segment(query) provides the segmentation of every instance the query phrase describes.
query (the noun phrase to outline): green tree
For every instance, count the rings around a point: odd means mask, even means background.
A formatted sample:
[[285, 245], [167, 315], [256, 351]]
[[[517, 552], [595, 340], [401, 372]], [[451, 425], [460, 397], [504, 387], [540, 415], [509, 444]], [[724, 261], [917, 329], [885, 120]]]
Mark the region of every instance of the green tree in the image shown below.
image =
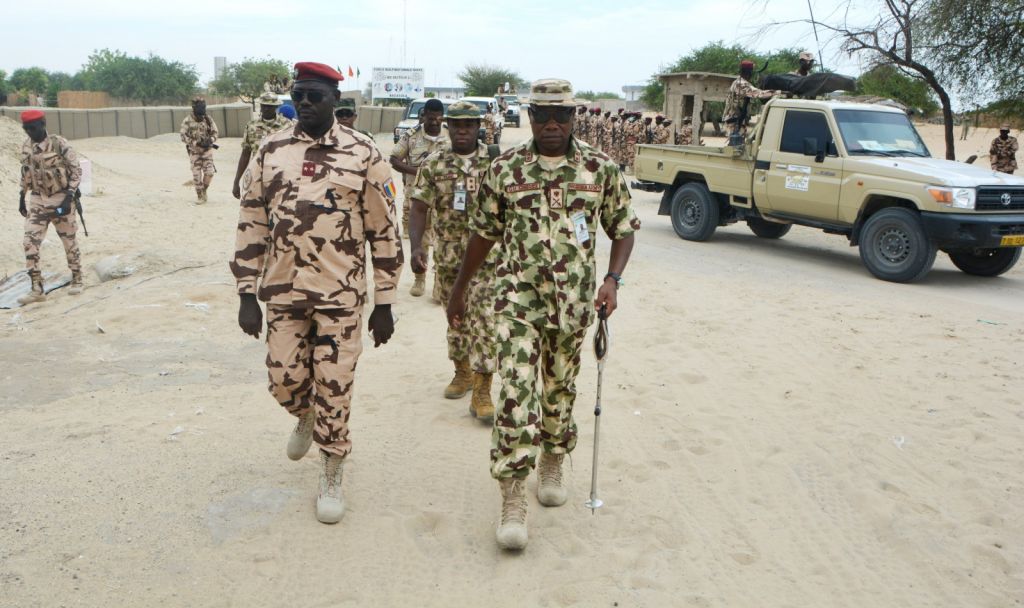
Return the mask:
[[858, 80], [857, 94], [885, 97], [898, 101], [911, 108], [919, 109], [926, 115], [934, 114], [939, 108], [930, 88], [926, 82], [919, 78], [914, 78], [905, 74], [892, 65], [884, 64], [875, 67], [860, 76]]
[[247, 58], [238, 63], [228, 65], [220, 77], [210, 84], [219, 94], [227, 96], [236, 96], [255, 107], [255, 101], [264, 91], [264, 83], [275, 79], [282, 82], [287, 80], [291, 74], [290, 64], [286, 61], [268, 58], [263, 59]]
[[613, 92], [609, 92], [605, 91], [601, 92], [596, 92], [587, 90], [576, 92], [575, 97], [592, 101], [602, 99], [622, 99], [621, 96]]
[[10, 86], [7, 80], [7, 74], [5, 70], [0, 70], [0, 95], [6, 95], [8, 92]]
[[59, 92], [66, 90], [77, 90], [75, 84], [75, 77], [67, 73], [58, 71], [48, 73], [48, 84], [46, 92], [47, 104], [51, 106], [56, 106]]
[[44, 68], [34, 67], [29, 68], [20, 68], [13, 71], [9, 79], [10, 84], [14, 89], [31, 93], [46, 93], [48, 82], [48, 76]]
[[[762, 53], [738, 44], [727, 45], [722, 41], [716, 41], [707, 44], [677, 59], [674, 63], [662, 66], [658, 73], [703, 72], [733, 75], [738, 74], [739, 63], [744, 60], [754, 60], [759, 72], [764, 67], [764, 75], [791, 72], [798, 64], [799, 49], [788, 48]], [[640, 98], [648, 108], [662, 108], [664, 101], [664, 87], [658, 78], [658, 74], [654, 74], [650, 78]]]
[[507, 82], [514, 86], [519, 90], [523, 89], [526, 84], [518, 73], [505, 68], [480, 64], [469, 64], [457, 76], [466, 86], [466, 95], [471, 96], [492, 96], [496, 93], [498, 86], [502, 85]]
[[138, 100], [146, 105], [160, 101], [176, 100], [183, 101], [197, 89], [198, 75], [194, 66], [167, 60], [152, 54], [145, 58], [129, 56], [123, 52], [104, 49], [90, 55], [81, 75], [83, 86], [89, 90], [104, 91], [115, 97]]

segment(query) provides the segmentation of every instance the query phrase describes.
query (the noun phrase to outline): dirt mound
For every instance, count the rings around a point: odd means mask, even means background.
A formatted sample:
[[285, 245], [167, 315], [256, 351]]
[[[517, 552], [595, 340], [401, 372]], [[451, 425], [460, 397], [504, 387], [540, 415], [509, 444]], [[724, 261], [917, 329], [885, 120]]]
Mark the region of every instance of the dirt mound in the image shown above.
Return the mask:
[[6, 117], [0, 117], [0, 187], [5, 189], [10, 188], [16, 189], [20, 179], [20, 150], [26, 136], [19, 123]]

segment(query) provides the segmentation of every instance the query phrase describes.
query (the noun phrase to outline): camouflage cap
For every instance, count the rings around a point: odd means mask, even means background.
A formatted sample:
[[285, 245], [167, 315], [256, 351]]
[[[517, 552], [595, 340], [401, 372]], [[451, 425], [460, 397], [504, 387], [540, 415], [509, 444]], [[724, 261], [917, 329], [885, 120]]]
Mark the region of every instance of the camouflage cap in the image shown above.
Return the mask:
[[481, 118], [481, 112], [479, 107], [474, 103], [467, 101], [457, 101], [449, 106], [447, 112], [447, 118], [457, 120], [472, 120]]
[[540, 79], [532, 83], [529, 104], [539, 106], [566, 106], [573, 107], [575, 104], [571, 83], [563, 79]]
[[343, 97], [338, 99], [335, 105], [335, 109], [349, 109], [355, 111], [356, 109], [356, 103], [354, 98], [348, 97]]
[[804, 51], [799, 53], [798, 59], [808, 61], [814, 61], [814, 54], [808, 51]]
[[191, 98], [191, 103], [203, 102], [207, 101], [203, 95], [197, 95], [199, 94], [195, 95]]
[[1003, 131], [1008, 131], [1011, 129], [1011, 125], [1007, 122], [1005, 122], [1000, 125], [1000, 130]]
[[267, 92], [259, 97], [258, 101], [261, 106], [279, 106], [282, 102], [273, 93]]

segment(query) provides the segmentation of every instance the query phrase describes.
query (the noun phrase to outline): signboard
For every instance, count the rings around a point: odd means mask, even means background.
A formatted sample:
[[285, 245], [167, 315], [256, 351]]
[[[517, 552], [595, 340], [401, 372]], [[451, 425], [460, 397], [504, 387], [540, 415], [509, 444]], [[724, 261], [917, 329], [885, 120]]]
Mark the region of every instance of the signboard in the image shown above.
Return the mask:
[[372, 99], [412, 99], [424, 97], [424, 68], [372, 68]]

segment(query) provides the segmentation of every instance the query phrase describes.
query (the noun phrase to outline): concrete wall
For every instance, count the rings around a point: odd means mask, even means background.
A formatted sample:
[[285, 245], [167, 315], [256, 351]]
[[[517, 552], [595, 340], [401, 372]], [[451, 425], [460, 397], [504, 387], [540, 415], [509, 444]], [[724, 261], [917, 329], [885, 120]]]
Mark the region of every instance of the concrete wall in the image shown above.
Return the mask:
[[[45, 113], [49, 132], [70, 139], [122, 136], [141, 138], [147, 138], [166, 133], [176, 133], [184, 119], [192, 110], [187, 107], [139, 107], [134, 108], [78, 109], [52, 108], [41, 108]], [[245, 126], [251, 118], [251, 108], [246, 104], [209, 106], [208, 113], [216, 124], [222, 137], [241, 137]], [[0, 115], [19, 121], [21, 112], [29, 108], [19, 107], [0, 107]]]

